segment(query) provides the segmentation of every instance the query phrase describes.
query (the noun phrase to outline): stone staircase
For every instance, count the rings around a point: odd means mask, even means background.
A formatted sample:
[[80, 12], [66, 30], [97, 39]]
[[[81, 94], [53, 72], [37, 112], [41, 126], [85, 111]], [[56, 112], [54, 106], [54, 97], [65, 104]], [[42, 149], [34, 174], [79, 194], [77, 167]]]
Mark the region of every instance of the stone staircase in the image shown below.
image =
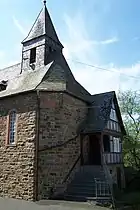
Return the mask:
[[104, 171], [103, 170], [102, 166], [90, 166], [86, 165], [86, 166], [81, 167], [79, 171], [75, 174], [74, 178], [68, 186], [64, 196], [65, 201], [66, 200], [73, 201], [77, 201], [100, 200], [106, 200], [110, 199], [111, 196], [109, 191], [109, 187], [106, 180]]

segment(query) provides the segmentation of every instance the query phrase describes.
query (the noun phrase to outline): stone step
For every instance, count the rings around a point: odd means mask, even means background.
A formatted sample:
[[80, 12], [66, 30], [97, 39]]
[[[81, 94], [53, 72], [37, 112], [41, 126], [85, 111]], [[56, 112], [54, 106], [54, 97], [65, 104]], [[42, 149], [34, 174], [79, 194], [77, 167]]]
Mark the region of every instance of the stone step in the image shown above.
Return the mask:
[[65, 195], [64, 198], [64, 200], [69, 201], [77, 201], [78, 203], [78, 201], [82, 202], [86, 202], [87, 200], [88, 199], [84, 196], [77, 196], [69, 195]]
[[81, 167], [80, 170], [81, 171], [85, 171], [83, 172], [89, 171], [87, 172], [98, 171], [103, 171], [103, 168], [102, 167], [98, 167], [94, 166], [95, 167], [87, 166], [83, 166], [85, 167]]
[[109, 189], [108, 189], [107, 185], [105, 188], [101, 189], [97, 189], [95, 187], [90, 187], [92, 188], [84, 186], [82, 187], [72, 186], [68, 188], [67, 187], [67, 192], [75, 193], [79, 193], [79, 194], [84, 192], [85, 193], [95, 193], [96, 191], [96, 189], [98, 193], [99, 195], [101, 191], [102, 194], [107, 194]]
[[87, 178], [81, 177], [74, 177], [73, 181], [74, 180], [78, 182], [95, 182], [95, 180], [104, 181], [106, 181], [106, 178], [102, 176], [103, 177], [99, 176], [101, 177], [95, 177], [89, 178], [85, 177]]
[[[82, 190], [83, 189], [93, 189], [97, 186], [95, 184], [89, 185], [91, 184], [86, 184], [80, 183], [82, 184], [78, 183], [80, 184], [76, 183], [74, 183], [69, 185], [68, 184], [68, 188], [77, 188]], [[108, 189], [109, 188], [108, 184], [106, 184], [104, 185], [105, 189]]]
[[102, 182], [105, 182], [104, 188], [102, 190], [101, 194], [106, 197], [105, 194], [107, 195], [108, 191], [108, 185], [106, 182], [104, 171], [103, 171], [101, 166], [84, 166], [80, 168], [80, 169], [75, 175], [73, 179], [69, 185], [68, 186], [65, 195], [66, 200], [81, 201], [94, 200], [96, 196], [96, 194], [97, 192], [99, 196], [100, 194], [100, 185], [97, 190], [96, 187], [95, 178]]
[[82, 172], [78, 171], [80, 172], [76, 172], [76, 174], [85, 175], [85, 176], [89, 175], [100, 174], [104, 174], [104, 171], [92, 171], [86, 172]]
[[75, 176], [88, 177], [99, 176], [101, 175], [105, 176], [104, 172], [88, 173], [79, 173], [79, 172], [75, 174]]
[[75, 192], [79, 191], [78, 192], [80, 191], [81, 192], [95, 192], [96, 188], [95, 187], [91, 187], [91, 188], [86, 186], [80, 187], [76, 186], [72, 186], [68, 188], [67, 191], [69, 191], [73, 192], [71, 191]]
[[87, 196], [77, 196], [69, 195], [65, 195], [64, 199], [68, 201], [84, 201], [82, 202], [91, 201], [110, 201], [111, 200], [110, 197], [111, 196], [101, 197], [96, 198], [96, 196], [89, 197]]
[[90, 171], [88, 172], [89, 171], [85, 172], [81, 171], [83, 172], [79, 171], [77, 172], [76, 173], [76, 174], [81, 175], [90, 176], [96, 174], [104, 174], [104, 171]]
[[79, 172], [75, 174], [75, 176], [86, 177], [90, 177], [101, 176], [105, 176], [105, 173], [98, 173], [100, 172], [96, 173], [79, 173]]
[[90, 183], [81, 183], [73, 182], [69, 184], [68, 187], [72, 187], [70, 186], [80, 188], [86, 187], [87, 188], [91, 188], [95, 187], [95, 183], [94, 182]]
[[[84, 183], [84, 184], [88, 183], [86, 184], [91, 183], [89, 184], [95, 183], [95, 180], [93, 179], [82, 179], [78, 178], [80, 179], [77, 178], [75, 179], [73, 179], [71, 183]], [[106, 182], [107, 181], [103, 178], [100, 178], [101, 183], [102, 182]]]
[[94, 190], [93, 192], [89, 191], [73, 191], [69, 190], [65, 192], [68, 194], [69, 196], [69, 194], [73, 195], [82, 196], [95, 196], [96, 194], [96, 193]]

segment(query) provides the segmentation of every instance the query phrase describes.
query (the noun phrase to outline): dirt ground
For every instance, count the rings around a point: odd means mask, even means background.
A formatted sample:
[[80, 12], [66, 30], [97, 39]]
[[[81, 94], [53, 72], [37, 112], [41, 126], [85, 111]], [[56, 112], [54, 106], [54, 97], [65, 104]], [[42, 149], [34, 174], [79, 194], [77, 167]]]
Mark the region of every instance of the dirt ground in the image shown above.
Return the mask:
[[107, 208], [104, 208], [93, 205], [95, 204], [87, 203], [76, 202], [58, 201], [41, 201], [36, 203], [24, 201], [22, 200], [18, 200], [6, 198], [0, 198], [0, 210], [92, 210], [107, 210]]

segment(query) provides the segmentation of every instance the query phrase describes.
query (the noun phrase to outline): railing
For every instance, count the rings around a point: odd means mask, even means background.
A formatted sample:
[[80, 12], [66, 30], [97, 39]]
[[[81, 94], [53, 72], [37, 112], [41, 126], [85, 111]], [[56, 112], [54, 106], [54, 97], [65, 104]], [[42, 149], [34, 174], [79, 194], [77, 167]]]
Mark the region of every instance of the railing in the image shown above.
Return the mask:
[[[66, 185], [65, 185], [67, 182], [73, 171], [81, 157], [81, 154], [80, 154], [70, 169], [68, 173], [65, 177], [64, 179], [59, 185], [55, 186], [56, 185], [52, 186], [50, 196], [49, 198], [62, 198], [62, 195], [64, 195], [66, 189]], [[53, 182], [56, 183], [56, 182], [57, 181]]]
[[104, 163], [109, 164], [113, 164], [122, 163], [122, 154], [120, 153], [103, 153], [103, 159]]
[[66, 176], [63, 181], [63, 185], [65, 183], [70, 176], [74, 169], [81, 157], [81, 155], [80, 153], [79, 157], [78, 157], [73, 165]]
[[94, 179], [95, 181], [95, 185], [96, 193], [95, 191], [96, 195], [96, 199], [98, 199], [102, 197], [111, 197], [111, 194], [108, 183], [106, 181], [102, 181], [99, 179]]

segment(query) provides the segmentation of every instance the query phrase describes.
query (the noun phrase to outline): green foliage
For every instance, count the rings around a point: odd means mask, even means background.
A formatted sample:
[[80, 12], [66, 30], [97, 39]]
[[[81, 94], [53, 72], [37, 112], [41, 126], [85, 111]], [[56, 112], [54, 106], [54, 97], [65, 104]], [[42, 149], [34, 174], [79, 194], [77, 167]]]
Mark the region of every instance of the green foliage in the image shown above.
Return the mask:
[[1, 111], [0, 109], [0, 117], [8, 115], [7, 114], [7, 112], [5, 111]]
[[128, 193], [124, 193], [121, 197], [120, 199], [125, 203], [123, 204], [129, 205], [140, 204], [140, 192], [130, 192]]
[[124, 135], [123, 144], [124, 160], [125, 166], [131, 166], [137, 169], [140, 169], [140, 92], [132, 91], [127, 91], [125, 92], [119, 92], [119, 93], [118, 97], [122, 115], [126, 130], [127, 134], [125, 137]]

